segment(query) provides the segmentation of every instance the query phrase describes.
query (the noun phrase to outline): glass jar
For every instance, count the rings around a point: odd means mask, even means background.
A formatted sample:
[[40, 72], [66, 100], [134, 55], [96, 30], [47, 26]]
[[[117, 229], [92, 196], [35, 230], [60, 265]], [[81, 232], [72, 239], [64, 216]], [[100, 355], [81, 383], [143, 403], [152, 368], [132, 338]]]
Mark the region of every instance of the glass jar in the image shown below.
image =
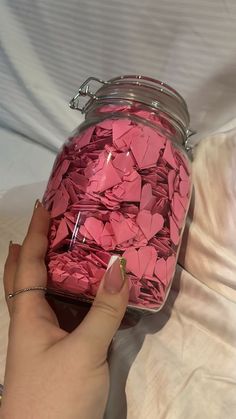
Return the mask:
[[[190, 133], [189, 126], [189, 113], [184, 99], [171, 87], [157, 80], [141, 76], [122, 76], [105, 82], [95, 78], [89, 78], [81, 86], [78, 93], [70, 103], [71, 108], [80, 110], [85, 116], [84, 122], [77, 128], [66, 142], [56, 159], [43, 200], [45, 206], [51, 213], [51, 222], [47, 260], [49, 293], [77, 301], [92, 301], [112, 255], [118, 255], [125, 258], [130, 293], [129, 308], [148, 311], [158, 311], [165, 303], [174, 275], [183, 230], [191, 196], [191, 164], [186, 152], [187, 139]], [[95, 83], [99, 85], [95, 93], [90, 92]], [[81, 105], [82, 97], [88, 102]]]

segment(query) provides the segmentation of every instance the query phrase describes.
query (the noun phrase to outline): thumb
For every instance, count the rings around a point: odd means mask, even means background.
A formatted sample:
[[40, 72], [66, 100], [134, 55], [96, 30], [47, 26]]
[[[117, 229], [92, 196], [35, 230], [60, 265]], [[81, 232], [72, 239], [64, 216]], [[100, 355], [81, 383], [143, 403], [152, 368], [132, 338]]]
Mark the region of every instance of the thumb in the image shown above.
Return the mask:
[[125, 259], [117, 256], [112, 256], [109, 263], [108, 268], [98, 290], [97, 295], [88, 314], [80, 325], [72, 334], [75, 340], [77, 335], [79, 335], [85, 343], [89, 352], [93, 352], [96, 357], [102, 358], [107, 356], [107, 351], [112, 339], [118, 328], [124, 315], [128, 302], [129, 289], [128, 288], [128, 282], [125, 273]]

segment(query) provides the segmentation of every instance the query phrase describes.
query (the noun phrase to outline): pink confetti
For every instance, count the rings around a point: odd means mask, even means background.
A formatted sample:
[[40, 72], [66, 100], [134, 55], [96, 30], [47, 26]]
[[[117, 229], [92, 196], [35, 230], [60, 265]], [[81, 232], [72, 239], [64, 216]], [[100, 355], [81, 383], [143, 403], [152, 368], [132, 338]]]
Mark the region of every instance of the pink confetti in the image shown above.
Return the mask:
[[140, 202], [141, 188], [141, 176], [134, 169], [130, 174], [126, 175], [123, 176], [123, 183], [114, 187], [112, 192], [114, 196], [115, 197], [122, 201]]
[[172, 198], [175, 188], [175, 182], [176, 174], [175, 170], [170, 170], [168, 174], [168, 183], [169, 195], [169, 199], [173, 199]]
[[84, 225], [90, 236], [92, 236], [96, 243], [99, 244], [100, 244], [100, 238], [104, 228], [104, 226], [103, 222], [99, 220], [94, 217], [88, 217], [85, 222]]
[[102, 167], [96, 172], [96, 174], [90, 178], [89, 184], [87, 188], [87, 192], [92, 192], [90, 191], [98, 192], [102, 192], [120, 183], [121, 183], [121, 179], [108, 157], [107, 156], [107, 161], [103, 163]]
[[174, 221], [172, 217], [170, 217], [170, 235], [172, 242], [176, 245], [178, 245], [180, 237], [179, 235], [179, 231], [178, 227]]
[[145, 183], [142, 189], [140, 203], [140, 210], [144, 210], [143, 209], [147, 210], [151, 210], [156, 202], [156, 198], [153, 196], [152, 192], [152, 188], [151, 184], [147, 183]]
[[183, 202], [178, 192], [175, 192], [173, 196], [173, 198], [171, 202], [171, 205], [173, 213], [176, 219], [182, 224], [183, 221], [185, 216], [186, 210], [185, 212], [185, 207], [183, 206]]
[[105, 225], [100, 238], [100, 243], [103, 249], [106, 250], [114, 250], [117, 244], [117, 242], [115, 238], [114, 229], [113, 231], [111, 223], [107, 222]]
[[155, 234], [161, 230], [164, 224], [164, 219], [162, 215], [157, 213], [156, 213], [152, 215], [149, 211], [145, 210], [141, 210], [143, 211], [140, 211], [137, 217], [136, 221], [138, 225], [141, 229], [147, 240], [150, 240]]
[[190, 181], [180, 181], [179, 188], [180, 195], [183, 197], [186, 197], [188, 195], [190, 187], [189, 182]]
[[137, 235], [138, 229], [138, 227], [134, 221], [129, 218], [127, 218], [123, 217], [120, 213], [111, 213], [110, 220], [111, 226], [115, 236], [116, 240], [116, 244], [118, 245], [129, 240], [133, 238]]
[[180, 176], [181, 180], [186, 181], [190, 180], [189, 179], [189, 176], [187, 172], [184, 167], [184, 166], [181, 165], [179, 169]]
[[54, 249], [58, 246], [68, 237], [69, 233], [66, 221], [65, 219], [62, 219], [59, 225], [58, 230], [57, 230], [55, 239], [53, 241], [52, 246]]
[[[117, 150], [124, 151], [129, 151], [130, 149], [130, 145], [133, 140], [134, 139], [139, 137], [141, 133], [141, 128], [137, 126], [135, 127], [136, 126], [133, 127], [131, 126], [132, 129], [129, 129], [129, 131], [127, 131], [120, 137], [116, 139], [113, 136], [113, 143]], [[115, 120], [114, 125], [116, 121]]]
[[76, 146], [78, 148], [82, 148], [89, 144], [94, 130], [94, 127], [91, 127], [81, 133], [80, 135], [74, 137], [72, 141]]
[[177, 165], [175, 159], [173, 150], [172, 145], [170, 141], [167, 141], [165, 150], [163, 156], [164, 159], [172, 168], [177, 169]]
[[[130, 145], [131, 150], [137, 163], [139, 168], [142, 169], [154, 166], [156, 164], [160, 154], [160, 150], [163, 146], [163, 141], [160, 142], [158, 140], [158, 134], [152, 129], [148, 127], [144, 127], [143, 130], [142, 135], [134, 137]], [[159, 139], [163, 140], [162, 137]]]
[[174, 271], [176, 263], [176, 258], [173, 256], [169, 256], [166, 260], [162, 258], [158, 260], [157, 261], [155, 265], [155, 275], [162, 283], [165, 287], [168, 286], [174, 274]]
[[124, 153], [119, 153], [112, 162], [114, 167], [122, 175], [128, 174], [133, 170], [134, 164], [134, 160], [132, 157], [130, 152], [128, 151]]
[[131, 121], [127, 119], [121, 119], [117, 120], [114, 120], [112, 124], [113, 136], [113, 142], [115, 143], [117, 139], [121, 138], [122, 137], [132, 128]]
[[[176, 263], [176, 256], [189, 203], [191, 191], [191, 183], [189, 163], [180, 150], [172, 144], [168, 137], [160, 134], [164, 129], [171, 136], [174, 131], [166, 120], [152, 112], [144, 111], [137, 105], [119, 107], [107, 106], [100, 107], [100, 114], [106, 112], [106, 118], [81, 132], [77, 130], [68, 141], [57, 158], [44, 197], [44, 205], [51, 211], [51, 225], [49, 235], [49, 247], [47, 259], [49, 277], [48, 282], [49, 287], [90, 299], [94, 298], [109, 261], [112, 254], [118, 254], [126, 257], [130, 296], [130, 304], [142, 308], [159, 308], [165, 300], [173, 277]], [[157, 130], [126, 116], [127, 113], [149, 121], [157, 126]], [[112, 119], [114, 111], [119, 112], [119, 118]], [[108, 117], [111, 111], [112, 117]]]
[[[127, 263], [126, 268], [127, 266], [127, 271], [130, 271], [136, 276], [140, 279], [142, 278], [144, 274], [148, 272], [148, 273], [153, 272], [156, 259], [156, 253], [155, 249], [151, 246], [145, 246], [147, 247], [143, 247], [138, 250], [134, 248], [130, 248], [124, 252], [123, 257], [125, 258]], [[150, 262], [151, 266], [148, 266]]]
[[166, 260], [163, 258], [159, 258], [161, 259], [157, 260], [155, 267], [155, 274], [158, 279], [164, 284], [162, 285], [166, 285], [167, 281], [166, 263]]
[[65, 213], [68, 207], [69, 199], [69, 194], [65, 195], [61, 192], [63, 191], [58, 190], [55, 194], [52, 208], [51, 213], [51, 217], [54, 218], [55, 218]]

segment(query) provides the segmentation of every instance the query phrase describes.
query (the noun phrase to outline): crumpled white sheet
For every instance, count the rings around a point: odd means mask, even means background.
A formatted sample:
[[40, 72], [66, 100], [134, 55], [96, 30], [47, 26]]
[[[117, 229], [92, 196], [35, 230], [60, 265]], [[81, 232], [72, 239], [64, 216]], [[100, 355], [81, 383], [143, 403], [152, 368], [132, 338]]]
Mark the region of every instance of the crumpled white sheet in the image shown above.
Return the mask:
[[[236, 158], [236, 130], [223, 134], [218, 134], [201, 142], [195, 151], [193, 167], [194, 193], [180, 255], [178, 268], [168, 300], [162, 311], [154, 315], [146, 316], [133, 328], [119, 331], [114, 341], [110, 360], [111, 372], [111, 390], [105, 418], [110, 419], [228, 419], [236, 416], [236, 399], [235, 395], [236, 373], [236, 300], [235, 296], [236, 280], [236, 210], [235, 166]], [[19, 241], [23, 238], [35, 196], [40, 196], [45, 186], [45, 181], [11, 189], [0, 199], [0, 251], [1, 273], [7, 245], [10, 239]], [[3, 296], [1, 292], [0, 303], [0, 381], [3, 374], [7, 337], [8, 318]], [[16, 205], [22, 197], [21, 206]]]
[[236, 184], [235, 180], [236, 170], [236, 129], [204, 139], [196, 149], [194, 164], [194, 193], [192, 203], [192, 207], [189, 211], [193, 213], [193, 221], [190, 226], [187, 239], [188, 243], [185, 253], [183, 251], [180, 257], [181, 261], [185, 268], [202, 281], [202, 282], [230, 300], [236, 301]]
[[80, 113], [69, 109], [68, 102], [77, 91], [80, 84], [90, 75], [105, 79], [124, 74], [144, 74], [168, 82], [183, 95], [189, 106], [193, 128], [198, 131], [201, 138], [208, 132], [216, 131], [236, 117], [236, 86], [235, 79], [236, 57], [235, 33], [236, 19], [236, 0], [164, 0], [118, 0], [114, 1], [104, 0], [66, 0], [2, 0], [0, 4], [0, 31], [1, 35], [0, 66], [0, 124], [26, 136], [32, 140], [56, 149], [61, 145], [65, 137], [77, 124], [81, 119]]

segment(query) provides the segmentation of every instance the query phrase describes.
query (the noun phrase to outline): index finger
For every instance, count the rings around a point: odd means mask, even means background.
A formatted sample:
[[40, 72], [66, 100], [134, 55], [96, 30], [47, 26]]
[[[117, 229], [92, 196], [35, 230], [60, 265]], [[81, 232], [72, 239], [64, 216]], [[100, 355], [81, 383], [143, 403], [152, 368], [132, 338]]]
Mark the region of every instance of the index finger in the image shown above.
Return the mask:
[[33, 214], [30, 223], [27, 234], [24, 240], [22, 248], [21, 256], [24, 261], [44, 261], [48, 245], [48, 239], [47, 237], [49, 228], [50, 218], [49, 212], [43, 207], [39, 200], [37, 200], [35, 205]]
[[5, 263], [4, 270], [3, 280], [5, 293], [6, 302], [8, 307], [9, 313], [11, 316], [11, 311], [12, 301], [8, 299], [8, 294], [12, 293], [14, 289], [15, 273], [16, 275], [17, 266], [19, 258], [21, 247], [20, 245], [11, 243], [10, 241], [8, 255]]
[[[45, 264], [45, 257], [48, 245], [48, 241], [47, 237], [50, 219], [49, 213], [43, 208], [42, 204], [38, 202], [34, 209], [31, 221], [29, 226], [28, 231], [23, 243], [20, 255], [14, 283], [14, 292], [26, 288], [39, 286], [42, 287], [46, 287], [47, 279], [47, 272]], [[16, 307], [22, 303], [22, 307], [25, 303], [26, 306], [34, 304], [44, 297], [44, 293], [40, 290], [32, 291], [22, 293], [14, 297], [14, 307]]]

